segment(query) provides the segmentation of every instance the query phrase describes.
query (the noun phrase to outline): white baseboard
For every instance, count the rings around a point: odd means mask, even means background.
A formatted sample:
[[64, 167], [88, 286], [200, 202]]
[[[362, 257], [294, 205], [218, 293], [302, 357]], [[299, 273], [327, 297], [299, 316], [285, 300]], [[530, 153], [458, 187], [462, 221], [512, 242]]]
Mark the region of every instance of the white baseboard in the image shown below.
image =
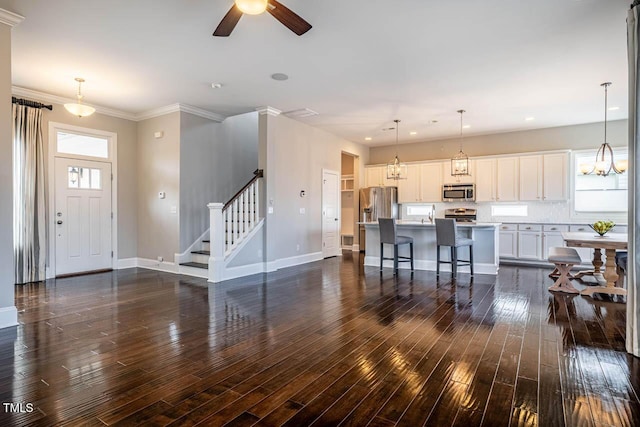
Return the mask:
[[360, 250], [359, 244], [354, 244], [353, 246], [352, 244], [351, 250], [354, 252], [359, 252]]
[[[479, 274], [498, 275], [499, 265], [483, 263], [474, 263], [474, 274]], [[417, 270], [436, 271], [437, 264], [435, 260], [414, 260], [414, 268]], [[372, 266], [379, 267], [380, 257], [369, 256], [365, 256], [364, 263], [365, 266]], [[441, 272], [451, 272], [451, 264], [441, 264], [440, 269]], [[389, 260], [385, 260], [383, 263], [383, 268], [393, 268], [393, 261]], [[399, 269], [410, 269], [410, 263], [406, 262], [399, 263]], [[460, 266], [457, 272], [464, 273], [469, 272], [469, 266]]]
[[285, 268], [322, 260], [323, 256], [322, 252], [316, 252], [285, 258], [280, 259], [270, 262], [266, 263], [266, 271], [270, 272]]
[[117, 262], [116, 269], [119, 269], [134, 268], [138, 266], [138, 258], [128, 258], [126, 259], [121, 259], [117, 260]]
[[4, 307], [0, 308], [0, 329], [6, 328], [18, 325], [17, 313], [17, 309], [14, 305], [9, 307]]
[[226, 268], [224, 274], [224, 280], [229, 280], [237, 278], [265, 272], [265, 263], [257, 263], [248, 265]]
[[165, 262], [167, 261], [160, 262], [156, 260], [147, 259], [141, 258], [137, 258], [137, 267], [166, 272], [173, 273], [178, 273], [178, 267], [175, 263], [171, 262]]

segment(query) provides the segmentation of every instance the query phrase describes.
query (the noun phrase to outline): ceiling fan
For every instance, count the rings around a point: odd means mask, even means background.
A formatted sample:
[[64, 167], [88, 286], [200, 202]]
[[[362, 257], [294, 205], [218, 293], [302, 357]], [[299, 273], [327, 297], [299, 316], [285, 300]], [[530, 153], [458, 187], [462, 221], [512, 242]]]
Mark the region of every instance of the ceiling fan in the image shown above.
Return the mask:
[[214, 32], [212, 36], [224, 37], [228, 37], [234, 29], [242, 15], [247, 14], [257, 15], [267, 11], [274, 17], [297, 35], [301, 36], [312, 28], [310, 24], [282, 4], [275, 0], [234, 0], [234, 4], [224, 17]]

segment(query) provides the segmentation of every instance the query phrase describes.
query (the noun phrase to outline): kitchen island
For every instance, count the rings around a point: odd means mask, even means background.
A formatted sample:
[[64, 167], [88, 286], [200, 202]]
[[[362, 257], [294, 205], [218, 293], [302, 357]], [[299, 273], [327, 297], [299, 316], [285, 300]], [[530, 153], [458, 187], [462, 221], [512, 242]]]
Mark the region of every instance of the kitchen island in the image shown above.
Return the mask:
[[[499, 229], [500, 223], [469, 223], [459, 222], [457, 226], [459, 234], [474, 239], [474, 273], [497, 275], [499, 267]], [[397, 220], [397, 235], [413, 237], [414, 241], [414, 269], [436, 271], [436, 231], [434, 223], [404, 220]], [[363, 223], [366, 235], [364, 266], [379, 266], [380, 258], [380, 243], [379, 226], [377, 222]], [[446, 261], [450, 260], [448, 247], [441, 248], [441, 259]], [[458, 259], [468, 259], [468, 253], [466, 248], [460, 248], [458, 255]], [[408, 256], [409, 250], [408, 245], [400, 245], [398, 254]], [[391, 245], [385, 245], [385, 257], [392, 257], [393, 249]], [[450, 272], [452, 267], [448, 264], [441, 264], [440, 268], [441, 272]], [[469, 267], [458, 267], [458, 273], [468, 273]], [[393, 267], [393, 261], [384, 261], [384, 267]], [[406, 269], [410, 268], [408, 263], [402, 263], [399, 268]]]

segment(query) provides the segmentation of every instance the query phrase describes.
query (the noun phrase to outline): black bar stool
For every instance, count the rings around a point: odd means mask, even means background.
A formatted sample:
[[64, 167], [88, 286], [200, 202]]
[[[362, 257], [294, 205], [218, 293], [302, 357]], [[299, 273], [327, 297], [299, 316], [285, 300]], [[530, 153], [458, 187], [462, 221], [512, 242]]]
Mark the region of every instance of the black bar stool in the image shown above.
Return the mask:
[[[411, 271], [414, 271], [413, 254], [413, 238], [406, 236], [398, 236], [396, 232], [396, 224], [395, 219], [389, 218], [379, 218], [380, 246], [380, 269], [382, 272], [383, 264], [383, 260], [393, 260], [394, 264], [394, 274], [398, 271], [398, 262], [411, 262]], [[398, 246], [403, 244], [409, 244], [410, 248], [410, 256], [408, 257], [398, 256]], [[393, 258], [384, 258], [384, 244], [390, 244], [394, 245], [394, 254]]]
[[[437, 218], [435, 221], [436, 226], [437, 254], [437, 275], [439, 275], [441, 263], [451, 264], [452, 276], [455, 279], [458, 266], [470, 266], [470, 274], [474, 275], [473, 266], [473, 239], [458, 236], [456, 223], [454, 219], [445, 219]], [[469, 260], [458, 260], [458, 247], [469, 246]], [[441, 246], [450, 246], [450, 257], [451, 261], [441, 261], [440, 256], [440, 250]]]

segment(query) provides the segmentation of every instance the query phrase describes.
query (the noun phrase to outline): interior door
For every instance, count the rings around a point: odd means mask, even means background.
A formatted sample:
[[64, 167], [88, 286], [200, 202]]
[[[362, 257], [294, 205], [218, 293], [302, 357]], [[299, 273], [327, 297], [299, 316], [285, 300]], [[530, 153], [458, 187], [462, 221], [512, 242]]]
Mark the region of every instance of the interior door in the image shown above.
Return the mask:
[[339, 200], [340, 189], [340, 180], [338, 172], [326, 170], [323, 170], [322, 203], [322, 223], [323, 257], [330, 257], [340, 255], [340, 220], [339, 216], [340, 210]]
[[62, 158], [55, 158], [55, 205], [54, 216], [55, 238], [55, 270], [57, 276], [112, 268], [111, 163]]

